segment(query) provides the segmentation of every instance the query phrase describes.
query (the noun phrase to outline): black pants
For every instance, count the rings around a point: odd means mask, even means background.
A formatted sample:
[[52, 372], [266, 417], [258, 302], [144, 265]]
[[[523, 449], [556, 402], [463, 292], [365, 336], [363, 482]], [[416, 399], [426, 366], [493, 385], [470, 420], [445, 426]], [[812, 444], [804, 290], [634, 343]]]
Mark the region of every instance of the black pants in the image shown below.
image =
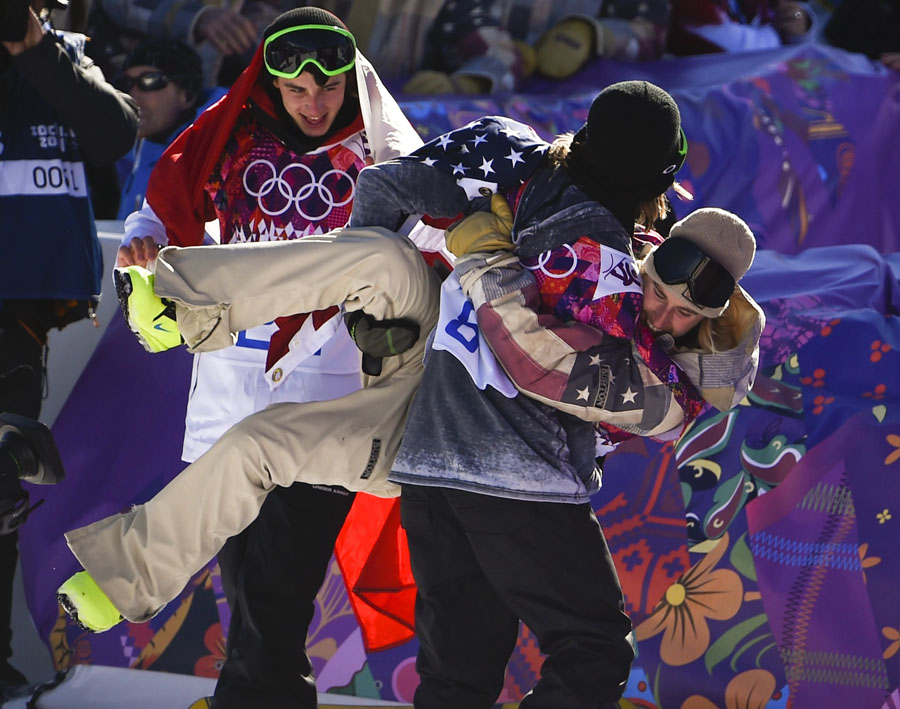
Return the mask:
[[520, 619], [532, 630], [546, 656], [537, 685], [521, 702], [522, 709], [597, 709], [615, 706], [625, 687], [633, 657], [630, 620], [624, 612], [623, 594], [601, 529], [590, 505], [526, 502], [440, 488], [403, 485], [401, 501], [402, 522], [408, 536], [412, 567], [418, 590], [415, 615], [420, 648], [416, 664], [421, 680], [414, 699], [416, 709], [475, 709], [491, 707], [502, 690], [506, 665], [517, 640]]
[[229, 539], [218, 556], [223, 584], [232, 615], [227, 640], [227, 656], [214, 692], [214, 706], [218, 709], [245, 709], [249, 707], [281, 707], [293, 709], [314, 709], [317, 705], [317, 695], [310, 661], [305, 649], [307, 634], [314, 615], [314, 601], [327, 573], [335, 542], [355, 496], [342, 488], [325, 488], [296, 483], [288, 488], [278, 487], [269, 494], [256, 520], [241, 534]]
[[[44, 346], [36, 338], [46, 337], [46, 332], [29, 333], [20, 323], [9, 307], [0, 308], [0, 412], [14, 413], [35, 419], [39, 417], [42, 400], [44, 376]], [[13, 584], [18, 558], [18, 532], [13, 532], [5, 535], [0, 535], [0, 690], [4, 683], [15, 684], [22, 676], [9, 666], [7, 660], [12, 656], [11, 639], [11, 618], [13, 598]], [[0, 480], [0, 496], [9, 499], [21, 494], [21, 485], [18, 480]]]

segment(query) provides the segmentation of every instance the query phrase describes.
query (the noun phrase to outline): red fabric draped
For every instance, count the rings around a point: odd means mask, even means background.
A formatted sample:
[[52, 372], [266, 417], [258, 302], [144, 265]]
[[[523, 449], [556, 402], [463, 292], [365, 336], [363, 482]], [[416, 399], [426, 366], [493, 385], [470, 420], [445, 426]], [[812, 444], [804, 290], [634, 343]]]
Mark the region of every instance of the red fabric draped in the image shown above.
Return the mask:
[[400, 498], [385, 499], [359, 492], [335, 546], [335, 554], [346, 583], [351, 604], [360, 626], [367, 652], [382, 650], [410, 641], [414, 634], [414, 609], [416, 590], [410, 564], [406, 535], [400, 524]]

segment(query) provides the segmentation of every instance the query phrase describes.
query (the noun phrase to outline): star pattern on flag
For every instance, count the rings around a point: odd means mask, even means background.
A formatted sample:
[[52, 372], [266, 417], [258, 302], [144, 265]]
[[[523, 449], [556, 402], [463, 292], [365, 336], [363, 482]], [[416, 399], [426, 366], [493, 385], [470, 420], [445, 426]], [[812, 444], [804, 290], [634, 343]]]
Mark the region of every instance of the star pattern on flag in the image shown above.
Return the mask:
[[522, 159], [522, 153], [516, 151], [511, 149], [509, 155], [505, 158], [511, 161], [512, 166], [515, 166], [519, 162], [524, 162]]
[[549, 145], [528, 125], [501, 116], [488, 116], [437, 137], [414, 152], [406, 158], [416, 160], [436, 169], [442, 170], [461, 181], [470, 180], [489, 181], [498, 191], [516, 188], [529, 177], [542, 161]]
[[637, 392], [632, 391], [629, 386], [626, 391], [622, 393], [623, 403], [629, 403], [636, 404], [635, 399], [637, 395]]

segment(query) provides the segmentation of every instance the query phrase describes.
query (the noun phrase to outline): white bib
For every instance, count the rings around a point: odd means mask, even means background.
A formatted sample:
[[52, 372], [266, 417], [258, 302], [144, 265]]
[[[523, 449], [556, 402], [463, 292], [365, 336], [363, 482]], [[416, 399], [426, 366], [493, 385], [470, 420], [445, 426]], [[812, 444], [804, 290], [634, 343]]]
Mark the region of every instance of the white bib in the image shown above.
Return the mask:
[[434, 349], [447, 351], [455, 356], [465, 368], [478, 388], [484, 390], [487, 386], [491, 386], [508, 398], [514, 398], [518, 392], [510, 379], [502, 369], [489, 347], [480, 336], [473, 304], [466, 297], [461, 288], [457, 275], [454, 271], [442, 282], [439, 319], [432, 345]]

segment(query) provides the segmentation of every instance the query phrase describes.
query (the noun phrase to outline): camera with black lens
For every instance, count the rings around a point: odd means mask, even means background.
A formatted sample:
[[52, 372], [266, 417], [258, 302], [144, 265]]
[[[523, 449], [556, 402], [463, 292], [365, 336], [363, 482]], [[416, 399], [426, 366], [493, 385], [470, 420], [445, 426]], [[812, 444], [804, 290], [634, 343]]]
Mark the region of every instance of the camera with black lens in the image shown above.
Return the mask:
[[49, 429], [41, 422], [17, 414], [0, 412], [0, 535], [11, 533], [20, 527], [26, 520], [28, 516], [38, 505], [29, 506], [29, 495], [18, 482], [23, 481], [40, 485], [52, 485], [64, 479], [65, 474], [59, 454]]

